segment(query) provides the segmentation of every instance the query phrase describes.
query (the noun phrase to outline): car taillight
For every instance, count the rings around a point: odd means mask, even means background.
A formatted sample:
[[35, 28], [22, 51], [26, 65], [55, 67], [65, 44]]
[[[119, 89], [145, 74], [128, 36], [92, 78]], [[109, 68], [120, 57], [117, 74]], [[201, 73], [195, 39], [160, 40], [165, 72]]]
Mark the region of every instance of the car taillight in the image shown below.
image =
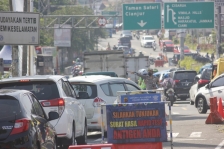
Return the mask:
[[49, 100], [45, 101], [42, 101], [41, 104], [43, 107], [53, 107], [57, 106], [58, 108], [58, 112], [59, 116], [61, 116], [65, 108], [65, 102], [63, 98], [58, 98], [56, 99]]
[[179, 83], [181, 81], [179, 80], [174, 80], [175, 83]]
[[24, 119], [15, 120], [14, 128], [13, 129], [10, 135], [12, 135], [24, 132], [28, 130], [29, 128], [29, 126], [30, 120], [26, 118], [22, 118]]
[[99, 107], [103, 104], [106, 104], [106, 102], [100, 98], [98, 97], [96, 97], [93, 102], [93, 106], [95, 107]]
[[201, 79], [198, 81], [198, 84], [204, 84], [209, 83], [209, 80], [205, 80]]

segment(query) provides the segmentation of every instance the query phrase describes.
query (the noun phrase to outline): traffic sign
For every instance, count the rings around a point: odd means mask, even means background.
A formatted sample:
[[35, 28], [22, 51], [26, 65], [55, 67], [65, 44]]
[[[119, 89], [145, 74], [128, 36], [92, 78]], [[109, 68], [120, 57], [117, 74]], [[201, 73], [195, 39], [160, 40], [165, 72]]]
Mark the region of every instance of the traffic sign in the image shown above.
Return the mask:
[[164, 3], [164, 28], [167, 29], [191, 29], [210, 28], [214, 28], [215, 21], [214, 20], [214, 2], [177, 2], [173, 3]]
[[148, 29], [146, 30], [155, 29], [161, 29], [161, 7], [160, 3], [135, 3], [133, 4], [123, 4], [123, 29], [126, 30], [139, 30]]
[[100, 17], [98, 20], [98, 25], [101, 26], [105, 26], [107, 22], [107, 21], [104, 17]]

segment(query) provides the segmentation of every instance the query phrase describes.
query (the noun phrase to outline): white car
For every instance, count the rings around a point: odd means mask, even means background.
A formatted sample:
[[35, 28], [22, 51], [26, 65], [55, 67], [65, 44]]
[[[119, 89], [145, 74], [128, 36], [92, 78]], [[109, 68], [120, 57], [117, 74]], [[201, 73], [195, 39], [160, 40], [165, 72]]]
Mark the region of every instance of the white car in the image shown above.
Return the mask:
[[217, 97], [217, 103], [221, 97], [223, 106], [224, 106], [224, 74], [222, 74], [214, 80], [212, 81], [208, 84], [200, 88], [196, 94], [196, 95], [193, 102], [195, 103], [195, 107], [197, 108], [199, 113], [202, 114], [202, 113], [206, 113], [209, 108], [210, 104], [210, 98], [213, 97]]
[[55, 120], [49, 121], [54, 127], [56, 131], [57, 137], [57, 145], [62, 146], [66, 148], [70, 145], [75, 144], [75, 138], [78, 145], [79, 144], [86, 144], [87, 140], [87, 126], [86, 115], [85, 110], [83, 106], [76, 98], [75, 92], [71, 85], [68, 81], [64, 76], [54, 75], [50, 75], [46, 76], [42, 75], [35, 76], [18, 77], [6, 79], [0, 81], [0, 89], [16, 89], [27, 90], [33, 93], [42, 105], [45, 112], [48, 116], [49, 111], [53, 111], [58, 112], [59, 118]]
[[140, 90], [140, 89], [137, 84], [130, 80], [123, 78], [114, 77], [99, 75], [94, 75], [90, 76], [80, 76], [72, 78], [69, 79], [70, 82], [75, 90], [75, 91], [78, 96], [78, 100], [83, 104], [86, 111], [86, 113], [88, 129], [93, 130], [100, 130], [101, 128], [101, 117], [100, 108], [101, 104], [113, 104], [117, 97], [117, 91], [131, 91]]
[[143, 36], [142, 35], [141, 40], [140, 42], [142, 43], [140, 43], [142, 47], [146, 47], [144, 48], [148, 47], [152, 47], [152, 44], [155, 40], [153, 36], [145, 35], [147, 36]]

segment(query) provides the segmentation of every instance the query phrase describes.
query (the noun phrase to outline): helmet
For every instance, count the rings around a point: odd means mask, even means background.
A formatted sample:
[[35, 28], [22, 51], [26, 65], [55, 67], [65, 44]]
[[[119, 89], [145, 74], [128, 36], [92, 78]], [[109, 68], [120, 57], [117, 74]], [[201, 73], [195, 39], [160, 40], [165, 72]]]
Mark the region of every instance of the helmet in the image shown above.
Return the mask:
[[148, 74], [146, 69], [141, 69], [137, 72], [142, 75], [147, 75]]
[[167, 74], [164, 74], [164, 78], [169, 78], [169, 73], [165, 73]]

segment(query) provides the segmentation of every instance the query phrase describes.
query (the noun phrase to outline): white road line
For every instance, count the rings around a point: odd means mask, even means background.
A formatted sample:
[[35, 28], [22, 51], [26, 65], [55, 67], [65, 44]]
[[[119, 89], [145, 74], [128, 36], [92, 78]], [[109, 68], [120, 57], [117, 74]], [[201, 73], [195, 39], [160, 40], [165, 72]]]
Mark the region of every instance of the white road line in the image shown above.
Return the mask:
[[196, 137], [201, 137], [201, 133], [203, 132], [192, 132], [190, 136], [191, 138]]
[[182, 109], [184, 110], [188, 110], [187, 109], [183, 107]]
[[[179, 134], [180, 133], [172, 133], [173, 138], [176, 138]], [[170, 139], [170, 133], [167, 133], [167, 135]]]
[[101, 132], [88, 132], [87, 135], [92, 135], [101, 134]]
[[180, 114], [177, 112], [172, 112], [172, 114], [176, 115]]
[[224, 140], [215, 148], [216, 149], [221, 149], [224, 144]]
[[103, 139], [101, 138], [94, 140], [94, 142], [101, 141]]
[[197, 141], [208, 140], [206, 139], [182, 139], [176, 138], [173, 140], [178, 141]]

